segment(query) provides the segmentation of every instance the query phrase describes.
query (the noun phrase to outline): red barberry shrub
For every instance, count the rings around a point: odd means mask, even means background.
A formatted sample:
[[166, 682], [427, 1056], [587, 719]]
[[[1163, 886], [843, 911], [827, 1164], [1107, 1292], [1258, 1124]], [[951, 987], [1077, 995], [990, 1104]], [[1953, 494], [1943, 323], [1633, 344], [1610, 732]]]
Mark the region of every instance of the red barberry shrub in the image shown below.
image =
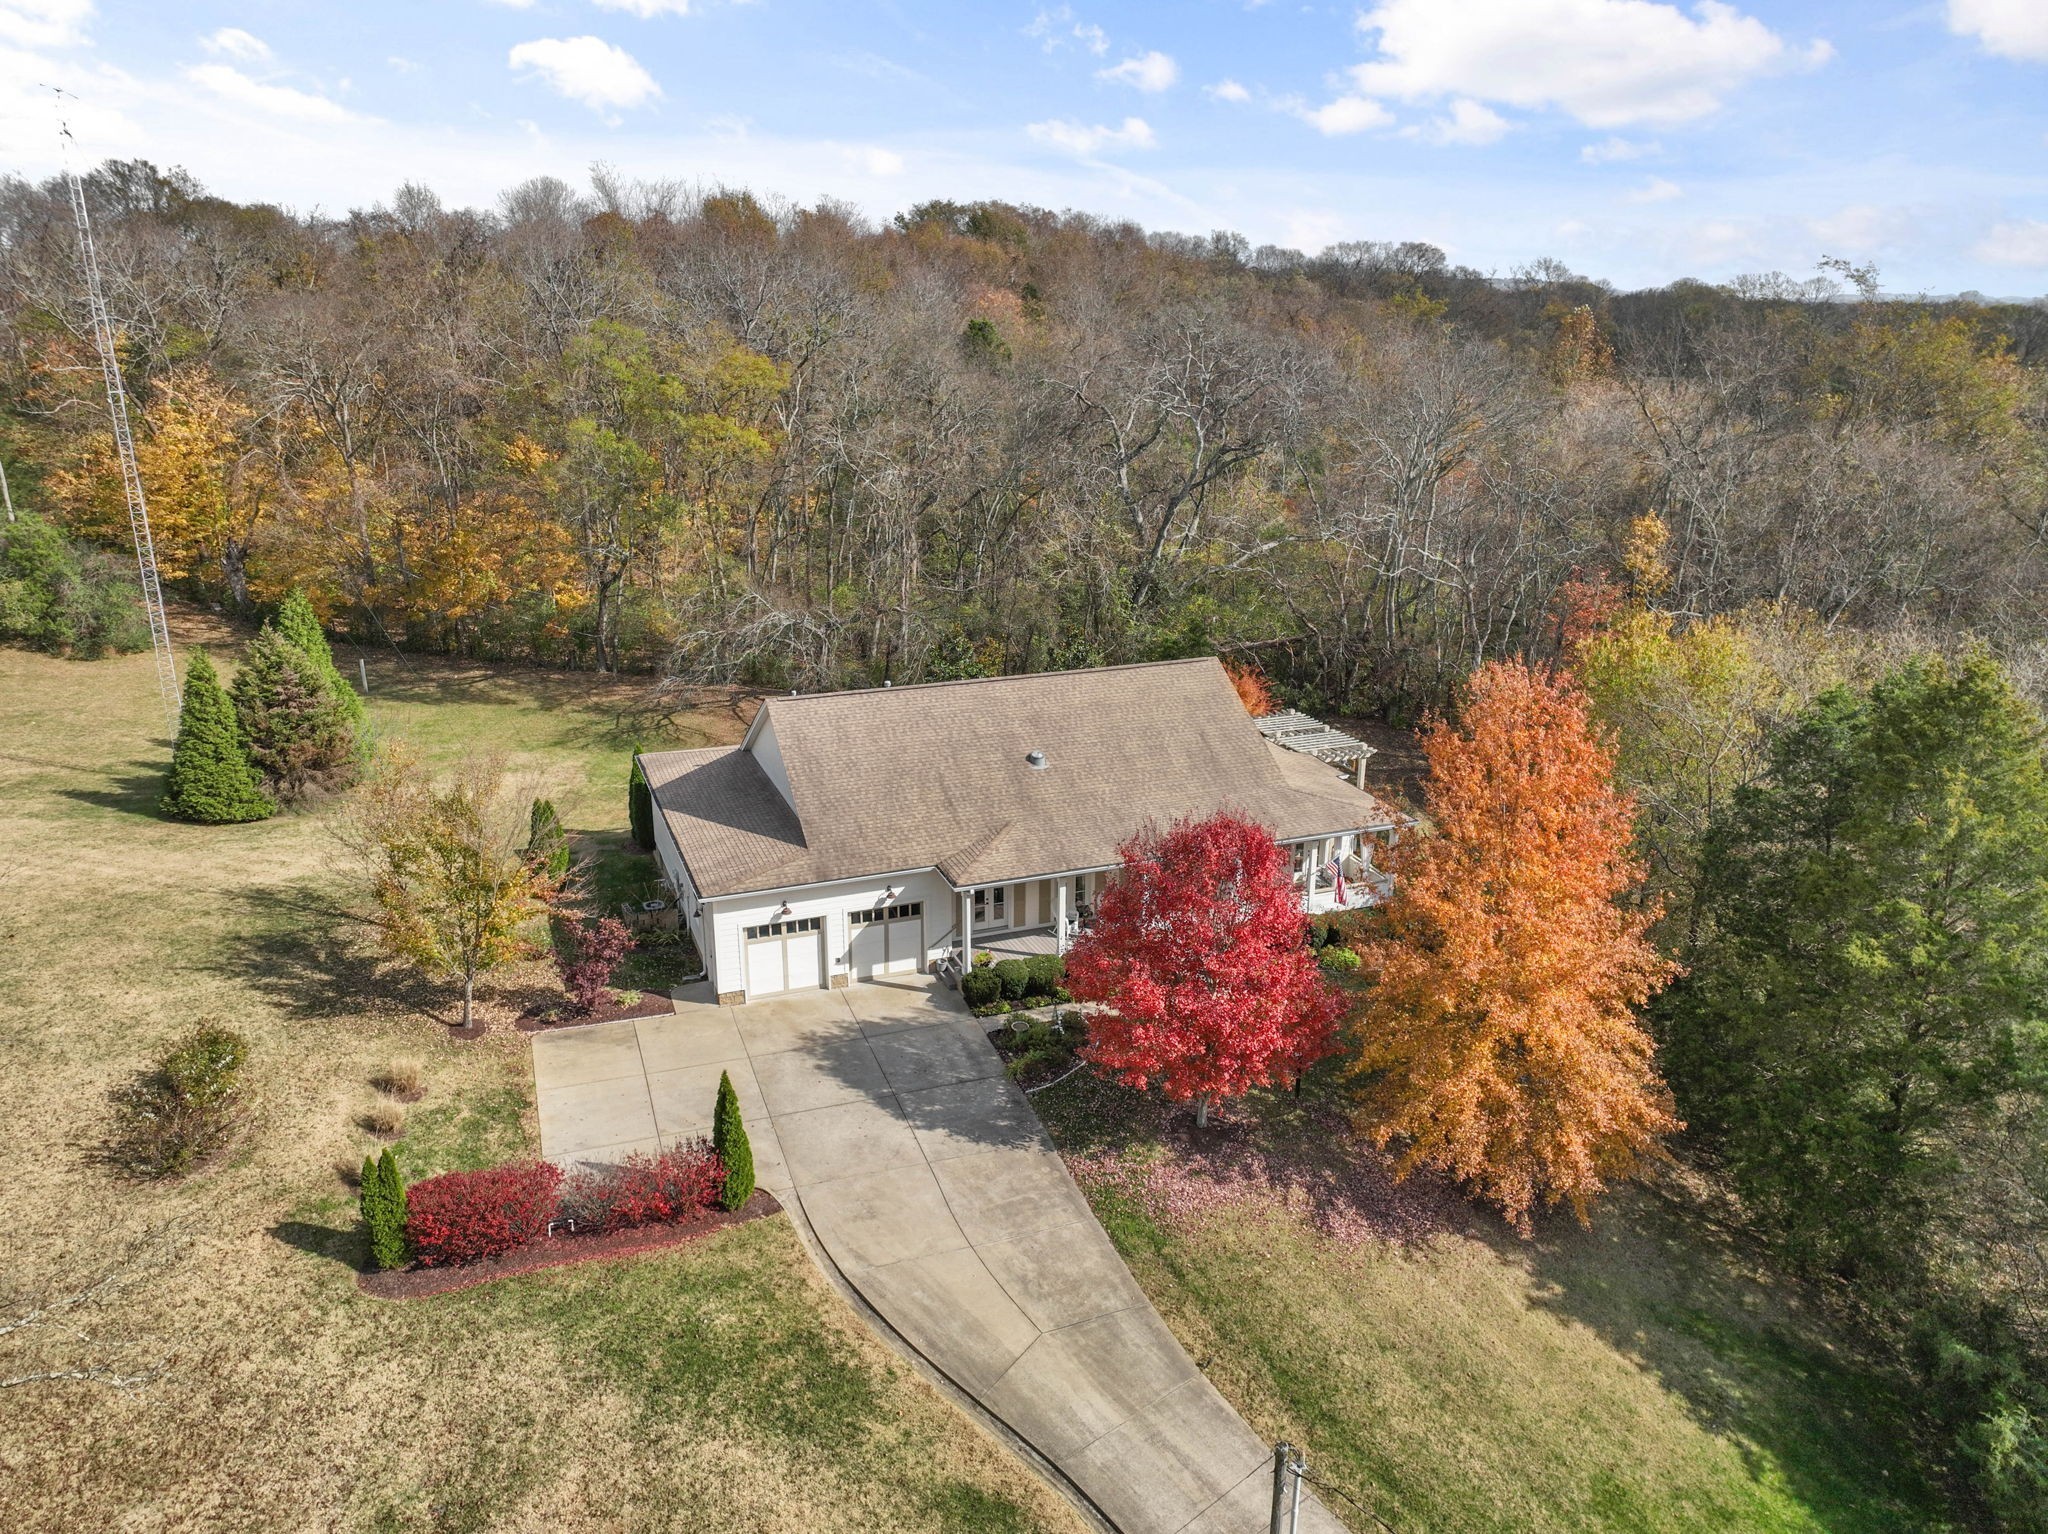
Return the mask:
[[406, 1232], [419, 1264], [424, 1267], [462, 1265], [501, 1255], [545, 1234], [549, 1220], [554, 1216], [562, 1173], [552, 1162], [531, 1162], [439, 1176], [415, 1184], [407, 1190]]
[[560, 1212], [575, 1219], [578, 1231], [605, 1233], [650, 1224], [678, 1222], [695, 1218], [717, 1203], [725, 1182], [725, 1166], [706, 1140], [696, 1139], [678, 1144], [660, 1155], [632, 1153], [616, 1166], [585, 1169], [570, 1179], [562, 1192]]

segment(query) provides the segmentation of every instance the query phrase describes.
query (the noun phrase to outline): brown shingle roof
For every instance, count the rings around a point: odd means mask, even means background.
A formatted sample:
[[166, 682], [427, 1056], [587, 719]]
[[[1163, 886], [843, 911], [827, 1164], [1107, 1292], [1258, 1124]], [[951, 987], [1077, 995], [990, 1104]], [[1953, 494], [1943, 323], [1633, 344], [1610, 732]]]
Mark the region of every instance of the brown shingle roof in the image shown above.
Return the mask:
[[[1207, 659], [771, 699], [753, 733], [772, 727], [788, 777], [795, 812], [746, 747], [659, 753], [641, 758], [655, 797], [701, 895], [711, 896], [935, 867], [955, 885], [989, 883], [1114, 864], [1118, 845], [1143, 825], [1232, 809], [1265, 822], [1282, 840], [1392, 823], [1394, 815], [1325, 765], [1268, 744], [1245, 713], [1219, 661]], [[1047, 754], [1043, 770], [1026, 763], [1033, 749]]]

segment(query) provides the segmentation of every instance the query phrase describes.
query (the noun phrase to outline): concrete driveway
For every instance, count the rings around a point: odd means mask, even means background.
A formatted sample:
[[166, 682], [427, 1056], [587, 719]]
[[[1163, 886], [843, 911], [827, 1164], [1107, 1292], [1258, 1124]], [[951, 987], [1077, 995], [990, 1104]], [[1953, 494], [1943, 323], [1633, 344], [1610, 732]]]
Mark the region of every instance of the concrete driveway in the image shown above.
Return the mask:
[[[916, 977], [771, 999], [733, 1008], [704, 999], [679, 1001], [675, 1015], [552, 1031], [533, 1038], [543, 1154], [564, 1163], [608, 1161], [708, 1132], [720, 1071], [730, 1072], [749, 1126], [759, 1178], [802, 1218], [837, 1273], [922, 1357], [1050, 1461], [1111, 1525], [1130, 1534], [1258, 1534], [1269, 1526], [1270, 1451], [1198, 1371], [1138, 1289], [984, 1034], [953, 994]], [[1303, 1533], [1343, 1528], [1321, 1505], [1304, 1498]]]

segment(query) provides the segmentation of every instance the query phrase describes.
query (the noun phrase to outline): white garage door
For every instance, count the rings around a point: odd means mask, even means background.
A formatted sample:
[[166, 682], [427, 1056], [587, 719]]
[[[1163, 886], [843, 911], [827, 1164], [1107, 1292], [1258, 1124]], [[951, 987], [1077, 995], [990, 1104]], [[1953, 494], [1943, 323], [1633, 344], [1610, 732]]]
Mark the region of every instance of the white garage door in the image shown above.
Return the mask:
[[796, 990], [822, 987], [824, 980], [822, 957], [822, 918], [815, 917], [748, 927], [745, 931], [747, 976], [746, 991], [750, 998]]
[[858, 979], [870, 979], [883, 974], [913, 972], [922, 968], [924, 953], [922, 902], [913, 902], [899, 905], [849, 913], [850, 934], [849, 968]]

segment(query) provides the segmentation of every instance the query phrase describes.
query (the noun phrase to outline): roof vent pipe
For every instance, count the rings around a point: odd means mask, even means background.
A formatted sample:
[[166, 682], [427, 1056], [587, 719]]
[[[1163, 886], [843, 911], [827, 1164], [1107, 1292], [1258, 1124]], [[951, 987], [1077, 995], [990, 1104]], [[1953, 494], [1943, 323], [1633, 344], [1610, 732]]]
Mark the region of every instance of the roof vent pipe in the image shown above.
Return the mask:
[[1026, 753], [1025, 760], [1028, 766], [1034, 769], [1043, 770], [1049, 765], [1045, 752], [1035, 749]]

